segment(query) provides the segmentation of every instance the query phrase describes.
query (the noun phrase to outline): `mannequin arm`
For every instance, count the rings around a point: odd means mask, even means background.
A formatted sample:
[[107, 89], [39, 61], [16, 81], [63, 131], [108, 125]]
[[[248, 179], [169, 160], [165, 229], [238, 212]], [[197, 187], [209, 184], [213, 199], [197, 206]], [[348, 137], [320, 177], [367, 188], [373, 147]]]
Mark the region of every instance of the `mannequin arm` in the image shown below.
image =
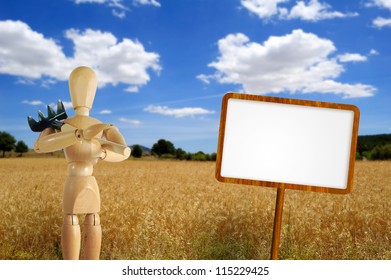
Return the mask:
[[103, 160], [111, 162], [119, 162], [127, 159], [130, 155], [131, 151], [129, 147], [127, 146], [125, 141], [123, 137], [119, 131], [115, 126], [111, 125], [108, 128], [104, 130], [104, 137], [108, 140], [99, 140], [101, 144], [103, 151], [104, 155], [102, 158]]
[[129, 147], [109, 141], [103, 140], [104, 139], [99, 139], [103, 152], [102, 160], [108, 161], [111, 162], [118, 162], [122, 161], [126, 159], [130, 156], [131, 150]]
[[69, 131], [56, 133], [53, 128], [45, 128], [40, 135], [34, 145], [35, 152], [40, 153], [45, 153], [57, 151], [72, 145], [80, 141], [81, 141], [82, 137], [81, 133], [77, 129]]

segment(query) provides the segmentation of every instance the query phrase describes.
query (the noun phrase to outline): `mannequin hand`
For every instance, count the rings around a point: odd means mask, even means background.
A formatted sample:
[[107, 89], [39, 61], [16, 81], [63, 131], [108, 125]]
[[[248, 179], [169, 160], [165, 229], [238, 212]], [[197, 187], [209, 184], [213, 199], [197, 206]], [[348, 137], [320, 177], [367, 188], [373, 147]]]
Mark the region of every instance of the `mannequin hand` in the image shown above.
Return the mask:
[[110, 124], [94, 124], [96, 125], [92, 125], [85, 129], [83, 129], [81, 133], [84, 139], [89, 140], [90, 140], [98, 134], [111, 126]]

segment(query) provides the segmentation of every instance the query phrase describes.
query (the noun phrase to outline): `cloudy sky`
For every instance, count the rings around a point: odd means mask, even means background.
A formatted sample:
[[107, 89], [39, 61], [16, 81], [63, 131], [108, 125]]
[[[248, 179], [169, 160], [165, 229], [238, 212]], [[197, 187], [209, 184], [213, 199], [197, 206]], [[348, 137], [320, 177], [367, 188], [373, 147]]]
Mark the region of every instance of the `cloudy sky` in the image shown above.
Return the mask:
[[129, 145], [138, 143], [149, 147], [159, 139], [164, 138], [187, 151], [194, 152], [199, 151], [212, 152], [216, 151], [222, 94], [230, 91], [332, 102], [354, 104], [361, 109], [360, 135], [391, 133], [391, 43], [391, 0], [359, 0], [355, 1], [319, 0], [122, 0], [4, 0], [0, 4], [0, 131], [7, 131], [32, 147], [38, 135], [30, 131], [26, 119], [29, 114], [37, 119], [37, 109], [46, 113], [46, 104], [56, 104], [58, 99], [63, 100], [69, 115], [73, 115], [68, 89], [67, 79], [72, 69], [80, 65], [90, 66], [96, 71], [99, 84], [91, 115], [103, 122], [117, 124]]

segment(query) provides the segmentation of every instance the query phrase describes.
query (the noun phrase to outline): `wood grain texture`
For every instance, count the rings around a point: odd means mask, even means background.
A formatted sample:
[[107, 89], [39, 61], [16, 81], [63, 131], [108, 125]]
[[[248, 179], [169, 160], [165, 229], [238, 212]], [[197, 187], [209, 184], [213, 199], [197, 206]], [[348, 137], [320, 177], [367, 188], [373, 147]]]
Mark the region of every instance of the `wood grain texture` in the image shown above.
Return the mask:
[[[235, 93], [228, 93], [223, 97], [220, 121], [220, 127], [218, 141], [218, 146], [216, 162], [215, 176], [218, 181], [226, 183], [260, 186], [276, 188], [281, 188], [328, 193], [343, 194], [350, 193], [352, 189], [356, 151], [356, 150], [360, 112], [357, 107], [353, 105], [343, 104], [324, 102], [304, 100], [255, 95]], [[339, 189], [328, 187], [295, 184], [276, 182], [267, 181], [225, 177], [221, 175], [221, 172], [223, 153], [228, 104], [229, 99], [238, 99], [262, 102], [268, 102], [284, 104], [288, 104], [311, 107], [324, 108], [353, 111], [354, 114], [351, 140], [347, 186], [345, 189]]]
[[274, 223], [272, 240], [271, 253], [271, 260], [278, 260], [278, 256], [280, 244], [281, 227], [282, 221], [283, 210], [284, 202], [285, 188], [278, 188], [277, 190], [276, 203], [275, 210]]

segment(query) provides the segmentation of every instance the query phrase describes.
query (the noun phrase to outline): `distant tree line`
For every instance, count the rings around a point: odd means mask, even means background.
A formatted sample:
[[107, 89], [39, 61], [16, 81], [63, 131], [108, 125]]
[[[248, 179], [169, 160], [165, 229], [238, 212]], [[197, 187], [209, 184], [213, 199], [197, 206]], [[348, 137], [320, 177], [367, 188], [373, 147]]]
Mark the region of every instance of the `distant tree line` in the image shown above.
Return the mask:
[[2, 151], [2, 155], [3, 159], [5, 156], [5, 152], [9, 152], [13, 150], [21, 156], [28, 151], [28, 147], [22, 140], [18, 141], [10, 134], [6, 132], [2, 131], [0, 131], [0, 151]]
[[358, 139], [356, 155], [356, 159], [360, 159], [379, 160], [387, 160], [391, 159], [391, 134], [382, 134], [378, 135], [359, 136]]
[[[196, 153], [191, 153], [187, 152], [180, 148], [175, 148], [174, 144], [169, 141], [164, 139], [160, 139], [154, 144], [151, 149], [144, 147], [140, 145], [135, 145], [131, 147], [131, 155], [135, 158], [141, 158], [142, 156], [149, 155], [157, 157], [161, 159], [174, 159], [183, 160], [206, 161], [216, 161], [216, 153], [209, 154], [199, 151]], [[29, 149], [25, 142], [21, 140], [17, 141], [14, 136], [4, 131], [0, 131], [0, 150], [2, 153], [2, 157], [5, 157], [5, 153], [12, 151], [16, 152], [20, 157], [29, 150]]]
[[[194, 153], [187, 152], [180, 148], [176, 148], [172, 142], [164, 139], [159, 139], [152, 147], [151, 149], [138, 145], [133, 145], [131, 155], [135, 158], [140, 158], [145, 155], [151, 155], [163, 159], [193, 160], [196, 161], [216, 161], [216, 153], [207, 154], [201, 151]], [[381, 160], [391, 160], [391, 134], [380, 134], [378, 135], [358, 136], [356, 155], [356, 159]], [[0, 131], [0, 149], [3, 158], [6, 152], [14, 151], [19, 156], [23, 156], [29, 149], [25, 142], [21, 140], [17, 141], [14, 136], [4, 131]]]
[[138, 145], [134, 145], [132, 148], [132, 157], [139, 158], [146, 154], [149, 154], [153, 156], [157, 157], [161, 159], [175, 159], [182, 160], [205, 161], [216, 161], [216, 153], [207, 154], [201, 151], [194, 153], [187, 152], [181, 148], [175, 148], [174, 144], [167, 140], [163, 139], [159, 139], [156, 143], [155, 142], [150, 150], [149, 150], [143, 151], [142, 146]]

